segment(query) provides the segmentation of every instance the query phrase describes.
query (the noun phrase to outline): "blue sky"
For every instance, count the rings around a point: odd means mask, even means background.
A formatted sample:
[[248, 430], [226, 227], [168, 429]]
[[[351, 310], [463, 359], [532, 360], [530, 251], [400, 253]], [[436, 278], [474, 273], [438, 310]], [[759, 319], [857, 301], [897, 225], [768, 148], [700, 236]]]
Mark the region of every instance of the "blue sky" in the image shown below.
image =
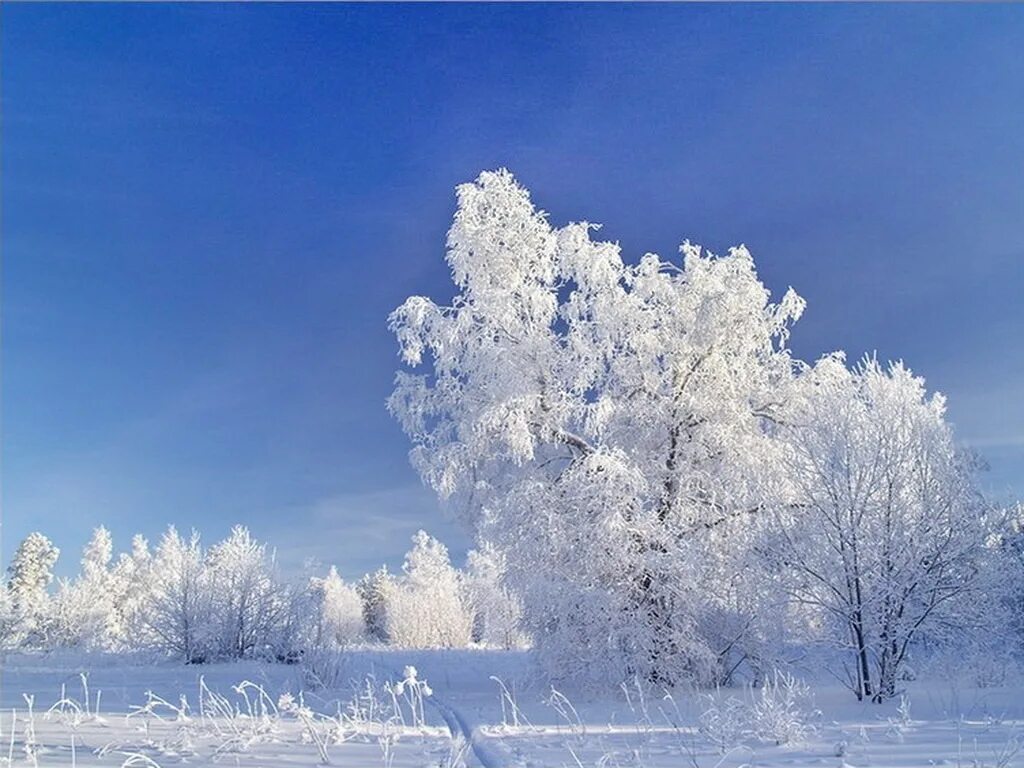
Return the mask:
[[105, 522], [121, 547], [136, 530], [155, 538], [167, 523], [199, 528], [210, 541], [243, 521], [294, 564], [311, 555], [353, 576], [382, 562], [397, 566], [414, 530], [425, 526], [463, 553], [466, 544], [407, 465], [405, 438], [383, 408], [398, 361], [385, 316], [410, 293], [451, 296], [442, 250], [457, 184], [498, 165], [511, 168], [555, 221], [594, 220], [634, 258], [649, 249], [669, 256], [685, 236], [719, 251], [740, 241], [751, 247], [765, 282], [778, 294], [791, 284], [810, 302], [791, 343], [807, 359], [833, 349], [904, 359], [948, 398], [958, 435], [990, 460], [985, 482], [996, 494], [1024, 496], [1024, 60], [1024, 14], [1011, 5], [595, 5], [5, 5], [2, 9], [3, 555], [33, 528], [45, 531], [63, 548], [66, 573], [92, 527]]

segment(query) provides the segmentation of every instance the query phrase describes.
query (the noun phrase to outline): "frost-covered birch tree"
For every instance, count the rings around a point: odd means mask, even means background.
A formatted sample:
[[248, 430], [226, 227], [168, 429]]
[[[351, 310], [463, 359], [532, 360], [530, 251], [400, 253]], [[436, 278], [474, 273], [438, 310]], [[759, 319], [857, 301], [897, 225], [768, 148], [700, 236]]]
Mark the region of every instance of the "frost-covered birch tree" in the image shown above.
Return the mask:
[[983, 578], [987, 539], [985, 508], [971, 478], [971, 466], [955, 445], [941, 394], [928, 395], [923, 382], [900, 363], [884, 368], [871, 358], [851, 371], [840, 354], [825, 357], [801, 379], [803, 397], [793, 403], [782, 435], [788, 447], [786, 463], [793, 501], [780, 514], [779, 538], [773, 551], [790, 577], [790, 594], [797, 604], [817, 609], [828, 643], [847, 650], [846, 681], [859, 699], [883, 700], [897, 694], [900, 673], [919, 638], [963, 645], [966, 635], [992, 606]]
[[770, 431], [791, 379], [793, 364], [784, 342], [804, 303], [792, 290], [773, 304], [745, 247], [717, 257], [686, 241], [677, 260], [647, 254], [634, 264], [624, 262], [617, 244], [592, 240], [596, 227], [585, 222], [554, 229], [508, 172], [502, 169], [457, 188], [458, 208], [448, 236], [447, 260], [458, 293], [447, 307], [421, 296], [410, 297], [390, 318], [405, 363], [423, 373], [400, 372], [389, 405], [413, 443], [411, 458], [418, 471], [469, 527], [507, 553], [511, 579], [526, 596], [526, 623], [553, 673], [603, 681], [638, 675], [663, 682], [720, 677], [723, 652], [701, 628], [708, 609], [733, 605], [730, 580], [722, 577], [748, 549], [754, 514], [775, 491], [776, 444]]
[[186, 541], [172, 525], [163, 535], [153, 557], [150, 587], [139, 615], [139, 628], [145, 645], [191, 663], [207, 661], [214, 647], [214, 636], [212, 624], [212, 606], [208, 576], [198, 533], [194, 532]]
[[463, 582], [466, 600], [473, 617], [472, 637], [474, 642], [487, 646], [509, 649], [526, 646], [527, 640], [521, 626], [523, 611], [521, 601], [503, 582], [508, 569], [505, 555], [486, 540], [477, 548], [468, 553]]
[[289, 623], [292, 601], [287, 589], [278, 576], [273, 556], [266, 546], [254, 539], [245, 526], [235, 526], [227, 538], [211, 547], [206, 559], [211, 599], [213, 604], [212, 621], [215, 628], [218, 655], [230, 658], [245, 658], [264, 655], [272, 650], [281, 652], [279, 634]]

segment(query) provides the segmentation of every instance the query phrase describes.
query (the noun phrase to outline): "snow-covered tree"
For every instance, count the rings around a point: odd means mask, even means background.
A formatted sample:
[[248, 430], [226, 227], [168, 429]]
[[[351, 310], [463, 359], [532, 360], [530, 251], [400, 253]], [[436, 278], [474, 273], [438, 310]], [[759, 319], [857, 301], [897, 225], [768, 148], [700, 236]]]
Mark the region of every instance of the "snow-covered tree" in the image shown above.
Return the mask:
[[387, 643], [388, 637], [387, 631], [386, 608], [388, 598], [395, 585], [395, 579], [385, 565], [372, 573], [364, 575], [356, 584], [356, 590], [361, 600], [363, 617], [367, 635], [369, 639]]
[[191, 663], [206, 661], [215, 650], [211, 593], [208, 575], [198, 533], [194, 531], [188, 540], [183, 539], [172, 525], [162, 537], [153, 556], [150, 586], [139, 615], [139, 629], [142, 642], [148, 646]]
[[277, 636], [288, 623], [291, 600], [287, 590], [280, 582], [272, 554], [267, 551], [266, 545], [255, 540], [245, 526], [235, 526], [228, 537], [211, 548], [207, 557], [213, 612], [212, 620], [218, 645], [218, 654], [230, 658], [245, 658], [280, 651], [281, 639]]
[[999, 588], [997, 598], [1003, 610], [1001, 617], [1004, 622], [1003, 633], [1008, 644], [1018, 656], [1024, 653], [1024, 503], [1017, 503], [1011, 508], [1004, 510], [989, 539], [988, 544], [992, 559], [989, 565], [997, 570], [997, 575], [989, 580]]
[[0, 583], [0, 651], [15, 650], [21, 645], [24, 639], [22, 635], [20, 624], [9, 589], [6, 583]]
[[153, 567], [153, 556], [149, 549], [149, 543], [140, 533], [132, 538], [132, 548], [130, 553], [121, 553], [111, 573], [112, 592], [114, 596], [114, 614], [111, 620], [111, 630], [112, 642], [115, 647], [131, 649], [134, 644], [141, 616], [152, 587]]
[[343, 647], [363, 640], [366, 635], [362, 601], [356, 587], [346, 583], [339, 575], [336, 568], [332, 565], [326, 577], [313, 579], [312, 585], [317, 599], [317, 619], [316, 646], [321, 647]]
[[458, 571], [451, 564], [446, 546], [420, 530], [413, 538], [413, 547], [407, 555], [403, 566], [404, 578], [386, 594], [386, 627], [390, 643], [399, 647], [434, 648], [464, 647], [470, 643], [472, 628], [472, 614], [463, 597]]
[[111, 565], [113, 550], [111, 535], [105, 527], [101, 526], [95, 529], [83, 552], [81, 573], [77, 579], [62, 581], [54, 602], [54, 619], [56, 642], [67, 647], [81, 647], [93, 650], [113, 648], [116, 619], [115, 605], [116, 595]]
[[19, 633], [31, 644], [45, 644], [48, 627], [48, 611], [50, 599], [47, 589], [53, 580], [53, 567], [59, 557], [59, 550], [42, 533], [32, 532], [23, 540], [17, 549], [8, 568], [8, 578], [7, 587], [11, 608], [19, 626]]
[[592, 225], [583, 222], [555, 230], [509, 173], [498, 170], [458, 188], [458, 209], [448, 236], [447, 260], [459, 293], [448, 307], [414, 295], [389, 319], [407, 365], [429, 364], [422, 376], [400, 371], [389, 406], [413, 442], [411, 459], [421, 475], [475, 533], [507, 554], [511, 580], [524, 595], [527, 625], [552, 673], [601, 682], [638, 675], [663, 682], [719, 678], [724, 666], [715, 638], [702, 634], [702, 613], [732, 611], [727, 575], [751, 545], [752, 517], [778, 491], [773, 425], [795, 368], [785, 344], [790, 324], [802, 313], [803, 301], [791, 291], [774, 305], [743, 246], [719, 258], [684, 242], [680, 261], [647, 254], [636, 264], [624, 263], [617, 244], [591, 240]]
[[780, 514], [775, 557], [791, 573], [790, 594], [798, 604], [817, 608], [829, 642], [847, 652], [846, 680], [859, 698], [879, 701], [897, 694], [900, 672], [918, 640], [926, 635], [933, 642], [961, 642], [990, 606], [981, 576], [987, 536], [984, 506], [972, 483], [971, 466], [956, 448], [941, 395], [928, 395], [923, 381], [899, 363], [886, 368], [869, 359], [851, 371], [840, 354], [823, 358], [802, 380], [803, 397], [791, 406], [781, 433], [788, 447], [786, 463], [792, 503]]
[[485, 645], [509, 649], [527, 645], [527, 640], [521, 628], [522, 614], [522, 603], [503, 582], [507, 567], [504, 554], [488, 542], [482, 542], [479, 547], [469, 552], [463, 581], [467, 603], [473, 615], [472, 641]]

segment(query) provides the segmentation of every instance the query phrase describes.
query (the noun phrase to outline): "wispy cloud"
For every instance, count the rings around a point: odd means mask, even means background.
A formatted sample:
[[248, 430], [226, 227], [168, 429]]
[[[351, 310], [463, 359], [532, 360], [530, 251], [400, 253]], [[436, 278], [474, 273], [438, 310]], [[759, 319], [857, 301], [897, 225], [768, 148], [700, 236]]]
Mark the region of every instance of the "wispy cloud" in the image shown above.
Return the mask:
[[286, 512], [281, 516], [289, 521], [274, 539], [282, 566], [296, 569], [308, 557], [325, 564], [335, 564], [343, 575], [352, 579], [385, 563], [394, 570], [400, 566], [413, 534], [423, 528], [449, 546], [454, 562], [459, 563], [470, 545], [469, 538], [457, 525], [443, 517], [435, 497], [426, 489], [416, 484], [397, 488], [332, 495], [307, 507]]

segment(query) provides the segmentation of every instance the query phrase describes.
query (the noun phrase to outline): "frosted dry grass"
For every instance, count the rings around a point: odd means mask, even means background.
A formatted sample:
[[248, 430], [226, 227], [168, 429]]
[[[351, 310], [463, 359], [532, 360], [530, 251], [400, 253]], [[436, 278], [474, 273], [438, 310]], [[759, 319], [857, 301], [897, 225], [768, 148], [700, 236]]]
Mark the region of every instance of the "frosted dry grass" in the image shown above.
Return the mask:
[[[248, 678], [234, 685], [225, 685], [243, 666], [210, 667], [177, 694], [159, 669], [138, 668], [127, 673], [149, 682], [154, 691], [134, 685], [134, 704], [124, 705], [124, 691], [108, 690], [111, 674], [97, 668], [89, 679], [61, 673], [52, 686], [39, 685], [15, 706], [15, 695], [8, 685], [8, 707], [0, 713], [0, 766], [59, 768], [83, 766], [234, 766], [238, 768], [291, 768], [295, 766], [332, 765], [347, 768], [495, 768], [713, 768], [827, 766], [854, 768], [921, 768], [935, 764], [959, 768], [1022, 768], [1019, 692], [1008, 688], [1001, 699], [988, 691], [954, 690], [948, 684], [934, 685], [889, 706], [854, 705], [842, 691], [808, 687], [786, 675], [772, 676], [763, 688], [663, 692], [631, 679], [614, 698], [598, 698], [567, 686], [545, 689], [522, 675], [525, 669], [481, 658], [478, 669], [467, 668], [465, 655], [413, 655], [416, 665], [404, 668], [375, 654], [349, 684], [331, 691], [297, 692], [280, 666], [247, 671]], [[946, 716], [954, 700], [969, 704], [967, 715]], [[486, 669], [501, 670], [502, 677], [487, 674]]]
[[[366, 678], [357, 688], [357, 694], [333, 715], [324, 714], [307, 705], [304, 694], [283, 693], [275, 699], [262, 684], [245, 679], [222, 694], [200, 676], [194, 708], [183, 693], [175, 702], [148, 690], [142, 704], [130, 705], [128, 713], [99, 716], [100, 689], [91, 696], [86, 675], [81, 675], [82, 696], [72, 695], [62, 683], [60, 697], [40, 717], [34, 694], [24, 694], [24, 706], [0, 713], [0, 740], [6, 747], [0, 765], [33, 767], [94, 765], [159, 768], [174, 764], [211, 765], [227, 762], [234, 765], [273, 766], [290, 764], [420, 766], [424, 755], [433, 755], [428, 764], [445, 768], [463, 768], [468, 747], [461, 735], [427, 723], [424, 700], [432, 694], [428, 684], [417, 676], [415, 668], [407, 666], [403, 679], [381, 683]], [[342, 745], [354, 745], [351, 756]]]

